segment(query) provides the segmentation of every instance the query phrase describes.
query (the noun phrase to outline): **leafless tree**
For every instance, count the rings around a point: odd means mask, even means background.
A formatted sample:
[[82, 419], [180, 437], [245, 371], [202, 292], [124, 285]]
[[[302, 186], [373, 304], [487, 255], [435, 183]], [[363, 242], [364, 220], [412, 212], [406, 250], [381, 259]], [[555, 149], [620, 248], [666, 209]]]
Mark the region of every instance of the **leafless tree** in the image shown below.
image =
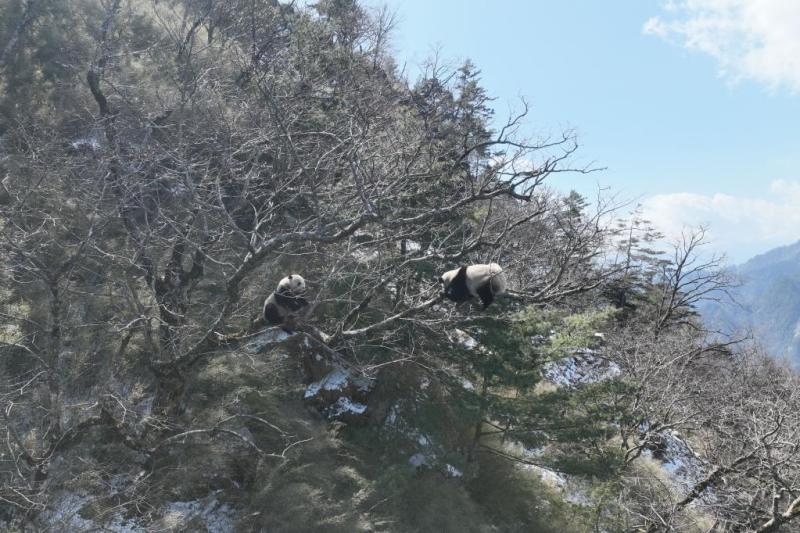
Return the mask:
[[735, 280], [724, 268], [725, 257], [713, 253], [704, 255], [702, 247], [708, 244], [705, 228], [701, 227], [693, 231], [684, 231], [674, 245], [672, 261], [662, 262], [657, 282], [661, 289], [658, 295], [657, 316], [655, 327], [657, 332], [665, 328], [668, 323], [673, 322], [692, 324], [687, 320], [696, 305], [704, 301], [718, 301], [729, 296], [728, 290], [735, 285]]

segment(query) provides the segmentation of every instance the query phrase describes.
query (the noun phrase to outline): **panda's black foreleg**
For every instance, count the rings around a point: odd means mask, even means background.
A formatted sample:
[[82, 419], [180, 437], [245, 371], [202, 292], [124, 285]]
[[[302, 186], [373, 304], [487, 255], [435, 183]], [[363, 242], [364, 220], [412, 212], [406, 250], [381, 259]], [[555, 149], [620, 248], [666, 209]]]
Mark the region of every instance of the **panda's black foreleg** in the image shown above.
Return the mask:
[[476, 290], [477, 294], [481, 300], [483, 305], [484, 310], [489, 307], [494, 300], [494, 295], [492, 291], [490, 283], [487, 283]]
[[275, 325], [279, 325], [283, 323], [284, 317], [277, 306], [271, 303], [267, 303], [263, 310], [263, 315], [265, 320], [268, 324]]

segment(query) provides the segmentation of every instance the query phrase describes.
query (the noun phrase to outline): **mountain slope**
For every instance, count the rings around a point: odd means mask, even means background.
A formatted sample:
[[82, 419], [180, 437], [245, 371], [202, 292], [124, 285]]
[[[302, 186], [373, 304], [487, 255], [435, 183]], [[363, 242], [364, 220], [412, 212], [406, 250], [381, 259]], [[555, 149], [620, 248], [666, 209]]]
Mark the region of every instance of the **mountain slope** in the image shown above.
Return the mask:
[[775, 357], [787, 357], [796, 364], [800, 364], [800, 241], [793, 244], [775, 249], [758, 256], [732, 269], [741, 281], [741, 286], [731, 290], [732, 301], [725, 299], [718, 303], [709, 303], [701, 307], [700, 311], [709, 326], [730, 333], [737, 331], [752, 331], [756, 339]]

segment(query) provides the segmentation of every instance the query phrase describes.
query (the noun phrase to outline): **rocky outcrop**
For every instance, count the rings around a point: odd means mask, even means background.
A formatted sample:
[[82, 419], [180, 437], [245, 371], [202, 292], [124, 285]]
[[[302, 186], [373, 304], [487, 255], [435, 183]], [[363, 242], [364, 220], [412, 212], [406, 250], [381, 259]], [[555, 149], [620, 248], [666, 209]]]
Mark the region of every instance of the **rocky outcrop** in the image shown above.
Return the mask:
[[368, 415], [367, 401], [373, 385], [373, 380], [363, 375], [337, 352], [329, 347], [313, 336], [301, 331], [290, 335], [283, 331], [270, 329], [250, 340], [245, 346], [244, 351], [251, 354], [263, 353], [273, 348], [282, 350], [285, 356], [299, 361], [304, 381], [309, 382], [304, 393], [304, 401], [329, 419], [341, 420], [350, 423], [366, 423]]

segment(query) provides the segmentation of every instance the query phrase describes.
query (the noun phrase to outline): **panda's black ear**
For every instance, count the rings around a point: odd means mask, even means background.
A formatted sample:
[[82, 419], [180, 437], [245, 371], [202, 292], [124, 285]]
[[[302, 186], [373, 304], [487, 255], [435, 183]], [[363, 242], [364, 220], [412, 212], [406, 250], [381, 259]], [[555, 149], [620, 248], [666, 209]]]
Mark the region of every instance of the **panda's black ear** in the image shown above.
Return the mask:
[[290, 274], [288, 277], [289, 280], [292, 280], [293, 276], [293, 274]]
[[458, 271], [455, 277], [451, 281], [451, 285], [465, 285], [467, 277], [467, 266], [462, 266]]

